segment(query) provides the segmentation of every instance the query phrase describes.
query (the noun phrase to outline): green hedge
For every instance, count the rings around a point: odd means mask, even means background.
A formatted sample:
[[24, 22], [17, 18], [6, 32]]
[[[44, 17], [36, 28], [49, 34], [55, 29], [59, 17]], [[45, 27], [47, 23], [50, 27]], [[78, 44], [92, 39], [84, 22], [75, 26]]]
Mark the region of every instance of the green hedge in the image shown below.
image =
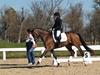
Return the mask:
[[[25, 42], [21, 43], [8, 42], [4, 40], [0, 40], [0, 48], [18, 48], [25, 47]], [[43, 44], [40, 40], [40, 42], [37, 42], [38, 47], [39, 46], [43, 46]]]
[[25, 47], [25, 43], [20, 43], [20, 44], [12, 42], [8, 42], [4, 40], [0, 40], [0, 48], [16, 48]]

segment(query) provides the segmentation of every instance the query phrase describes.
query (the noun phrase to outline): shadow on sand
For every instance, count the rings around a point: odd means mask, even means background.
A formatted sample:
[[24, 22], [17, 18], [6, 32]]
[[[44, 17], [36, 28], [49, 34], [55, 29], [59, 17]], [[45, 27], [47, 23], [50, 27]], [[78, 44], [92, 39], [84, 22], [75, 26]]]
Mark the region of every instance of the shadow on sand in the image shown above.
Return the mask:
[[[49, 65], [32, 65], [30, 66], [26, 64], [0, 64], [0, 69], [5, 69], [18, 68], [27, 68], [32, 69], [30, 68], [34, 69], [32, 68], [37, 68], [50, 67], [55, 67], [57, 66]], [[61, 67], [63, 66], [58, 66]]]

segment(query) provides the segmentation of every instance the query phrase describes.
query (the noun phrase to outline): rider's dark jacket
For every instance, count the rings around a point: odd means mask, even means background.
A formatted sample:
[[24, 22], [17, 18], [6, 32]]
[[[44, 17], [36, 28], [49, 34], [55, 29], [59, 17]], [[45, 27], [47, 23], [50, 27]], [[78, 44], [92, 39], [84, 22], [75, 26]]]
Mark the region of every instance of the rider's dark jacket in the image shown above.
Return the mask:
[[52, 28], [52, 29], [59, 30], [61, 30], [62, 20], [61, 21], [60, 17], [58, 17], [55, 19], [55, 23]]

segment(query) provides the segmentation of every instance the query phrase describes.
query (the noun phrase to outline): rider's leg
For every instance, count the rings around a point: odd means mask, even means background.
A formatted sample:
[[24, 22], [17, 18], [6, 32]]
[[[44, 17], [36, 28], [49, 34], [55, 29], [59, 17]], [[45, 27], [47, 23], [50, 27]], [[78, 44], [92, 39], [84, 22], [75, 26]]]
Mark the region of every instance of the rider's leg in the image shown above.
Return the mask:
[[59, 30], [57, 30], [57, 34], [56, 37], [57, 35], [57, 40], [58, 44], [60, 44], [61, 36], [61, 31]]

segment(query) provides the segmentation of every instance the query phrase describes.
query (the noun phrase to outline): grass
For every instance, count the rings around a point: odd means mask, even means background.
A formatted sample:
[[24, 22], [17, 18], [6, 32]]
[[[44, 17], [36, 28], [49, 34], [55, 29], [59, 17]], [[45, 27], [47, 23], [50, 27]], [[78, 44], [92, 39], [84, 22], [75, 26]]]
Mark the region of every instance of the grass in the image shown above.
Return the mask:
[[[7, 58], [26, 58], [27, 57], [26, 52], [22, 52], [24, 51], [20, 52], [7, 52]], [[64, 57], [68, 56], [68, 52], [64, 51], [60, 51], [62, 52], [55, 52], [57, 56], [61, 57], [59, 56], [66, 56]], [[41, 52], [39, 51], [35, 51], [37, 52], [34, 52], [35, 57], [39, 57], [41, 54]], [[48, 53], [47, 52], [46, 57], [50, 57], [51, 55], [52, 54]], [[2, 58], [2, 52], [0, 52], [0, 58]]]
[[18, 43], [20, 44], [12, 42], [8, 42], [4, 40], [0, 40], [0, 48], [16, 48], [14, 47], [18, 48], [25, 47], [25, 43]]
[[[20, 43], [8, 42], [4, 40], [0, 40], [0, 48], [20, 48], [25, 47], [25, 42]], [[41, 42], [37, 42], [38, 47], [39, 46], [43, 46], [43, 43]]]

